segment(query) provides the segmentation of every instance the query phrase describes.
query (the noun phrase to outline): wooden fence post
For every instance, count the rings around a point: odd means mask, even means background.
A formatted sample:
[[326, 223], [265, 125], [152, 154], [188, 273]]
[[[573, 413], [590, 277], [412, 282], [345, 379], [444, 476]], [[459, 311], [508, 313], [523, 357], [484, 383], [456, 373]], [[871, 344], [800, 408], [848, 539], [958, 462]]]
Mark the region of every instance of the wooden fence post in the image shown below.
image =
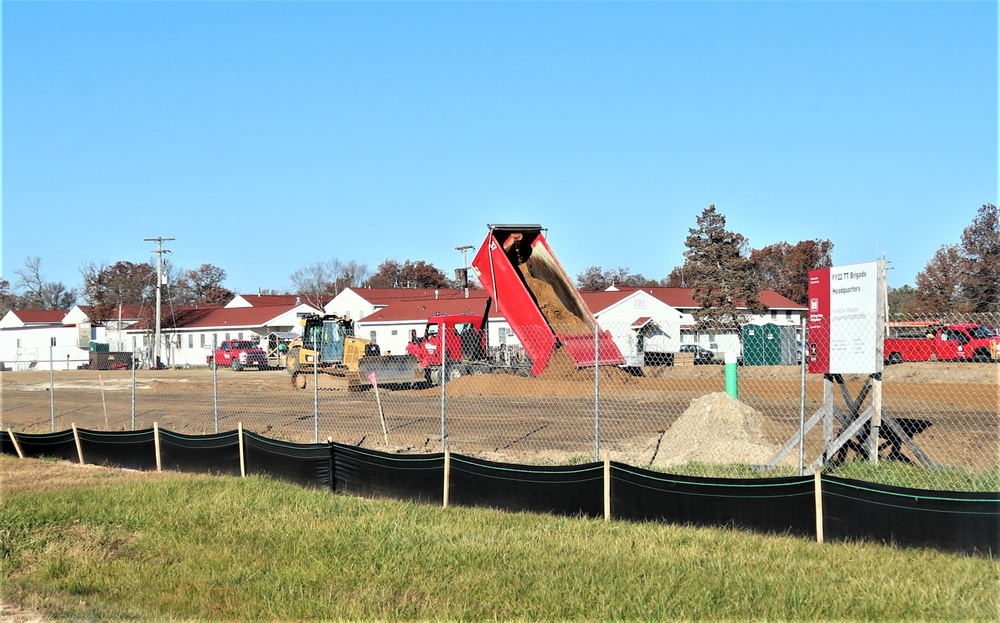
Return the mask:
[[816, 522], [816, 539], [818, 543], [824, 543], [824, 529], [822, 497], [821, 472], [818, 468], [814, 473], [814, 481], [815, 485], [814, 490]]
[[12, 430], [8, 426], [8, 433], [11, 440], [20, 459], [24, 459], [24, 456], [22, 450], [16, 437]]
[[607, 522], [611, 519], [611, 479], [610, 460], [607, 454], [605, 454], [603, 472], [603, 484], [604, 506], [604, 517]]
[[450, 489], [451, 463], [450, 450], [446, 447], [444, 451], [444, 468], [443, 491], [443, 508], [448, 508], [449, 505]]
[[72, 428], [79, 459], [79, 463], [82, 465], [84, 464], [84, 460], [81, 443], [76, 424], [75, 423], [71, 423]]
[[160, 436], [158, 425], [158, 422], [153, 422], [154, 440], [155, 451], [156, 459], [156, 469], [158, 473], [162, 471], [161, 455]]
[[239, 450], [240, 470], [241, 478], [246, 478], [245, 459], [245, 455], [242, 422], [238, 422], [238, 427]]

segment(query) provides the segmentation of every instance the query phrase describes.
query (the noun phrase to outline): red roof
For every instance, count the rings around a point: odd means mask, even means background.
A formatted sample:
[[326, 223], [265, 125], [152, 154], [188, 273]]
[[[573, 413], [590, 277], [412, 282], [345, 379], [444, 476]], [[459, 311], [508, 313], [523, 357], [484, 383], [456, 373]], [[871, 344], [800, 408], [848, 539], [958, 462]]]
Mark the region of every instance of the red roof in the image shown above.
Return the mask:
[[22, 309], [20, 310], [11, 310], [17, 318], [26, 324], [61, 324], [64, 317], [68, 314], [68, 310], [30, 310]]
[[199, 310], [203, 313], [189, 312], [189, 316], [183, 323], [178, 318], [178, 326], [190, 329], [205, 327], [259, 327], [267, 325], [269, 321], [297, 307], [294, 303], [287, 305], [274, 305], [258, 307], [230, 308], [216, 307]]
[[239, 296], [253, 307], [283, 305], [294, 305], [303, 302], [299, 299], [305, 298], [298, 295], [291, 294], [285, 295], [260, 295], [244, 294]]
[[[451, 289], [447, 288], [433, 289], [403, 288], [367, 288], [354, 287], [347, 288], [373, 305], [388, 305], [392, 302], [411, 299], [428, 300], [465, 300], [465, 292], [461, 289]], [[469, 288], [469, 299], [483, 299], [488, 298], [488, 293], [483, 289]]]
[[[635, 287], [626, 287], [618, 286], [617, 291], [623, 294], [622, 298], [638, 290], [644, 290], [659, 300], [676, 309], [695, 309], [701, 306], [692, 298], [693, 288], [645, 287], [641, 288]], [[761, 290], [758, 300], [771, 309], [778, 309], [805, 310], [805, 306], [796, 303], [772, 290]], [[597, 293], [584, 293], [585, 297]], [[604, 309], [615, 301], [599, 309]]]
[[[370, 323], [375, 322], [424, 321], [433, 316], [448, 315], [467, 315], [479, 317], [483, 315], [487, 301], [487, 297], [471, 298], [460, 298], [404, 300], [394, 302], [364, 318], [360, 322]], [[492, 305], [490, 311], [490, 318], [501, 318]]]

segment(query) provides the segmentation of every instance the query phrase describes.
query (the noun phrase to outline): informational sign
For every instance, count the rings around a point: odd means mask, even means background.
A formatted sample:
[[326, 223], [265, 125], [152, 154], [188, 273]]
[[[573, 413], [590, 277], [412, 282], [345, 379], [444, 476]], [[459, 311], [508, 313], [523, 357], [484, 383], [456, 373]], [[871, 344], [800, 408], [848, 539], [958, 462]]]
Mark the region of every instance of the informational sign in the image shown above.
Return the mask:
[[885, 303], [885, 277], [884, 260], [866, 263], [809, 271], [808, 365], [810, 374], [881, 373], [883, 362], [884, 317]]

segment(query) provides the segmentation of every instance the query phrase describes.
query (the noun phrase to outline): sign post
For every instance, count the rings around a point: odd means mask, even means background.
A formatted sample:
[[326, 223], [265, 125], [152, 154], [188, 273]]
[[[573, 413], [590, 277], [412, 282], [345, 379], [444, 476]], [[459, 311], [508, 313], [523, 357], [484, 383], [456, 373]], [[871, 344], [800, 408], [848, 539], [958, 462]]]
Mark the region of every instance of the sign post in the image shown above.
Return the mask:
[[[814, 270], [809, 272], [808, 340], [805, 351], [809, 373], [824, 375], [824, 403], [804, 425], [778, 452], [769, 464], [775, 465], [797, 445], [804, 443], [804, 435], [822, 420], [824, 433], [822, 454], [810, 466], [817, 470], [835, 455], [837, 461], [843, 460], [850, 448], [873, 462], [878, 462], [880, 430], [884, 419], [896, 435], [903, 430], [892, 417], [882, 412], [882, 376], [883, 372], [886, 305], [886, 269], [884, 259], [873, 262]], [[868, 378], [856, 397], [851, 395], [843, 379], [843, 374], [867, 374]], [[839, 386], [847, 409], [846, 414], [833, 407], [834, 383]], [[931, 464], [905, 433], [904, 441], [925, 465]], [[840, 424], [839, 432], [834, 439], [834, 419]], [[870, 406], [862, 411], [862, 406], [870, 395]]]

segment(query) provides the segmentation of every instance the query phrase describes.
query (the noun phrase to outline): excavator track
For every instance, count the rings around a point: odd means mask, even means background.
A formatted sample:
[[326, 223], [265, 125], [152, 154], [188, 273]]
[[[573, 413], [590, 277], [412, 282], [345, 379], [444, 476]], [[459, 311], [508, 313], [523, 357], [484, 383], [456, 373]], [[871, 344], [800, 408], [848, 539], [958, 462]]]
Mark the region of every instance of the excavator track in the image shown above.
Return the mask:
[[370, 383], [359, 374], [354, 372], [338, 373], [333, 374], [321, 371], [317, 374], [310, 370], [293, 372], [291, 378], [293, 388], [301, 390], [312, 390], [314, 381], [317, 382], [317, 390], [322, 391], [346, 392], [365, 391], [371, 387]]

